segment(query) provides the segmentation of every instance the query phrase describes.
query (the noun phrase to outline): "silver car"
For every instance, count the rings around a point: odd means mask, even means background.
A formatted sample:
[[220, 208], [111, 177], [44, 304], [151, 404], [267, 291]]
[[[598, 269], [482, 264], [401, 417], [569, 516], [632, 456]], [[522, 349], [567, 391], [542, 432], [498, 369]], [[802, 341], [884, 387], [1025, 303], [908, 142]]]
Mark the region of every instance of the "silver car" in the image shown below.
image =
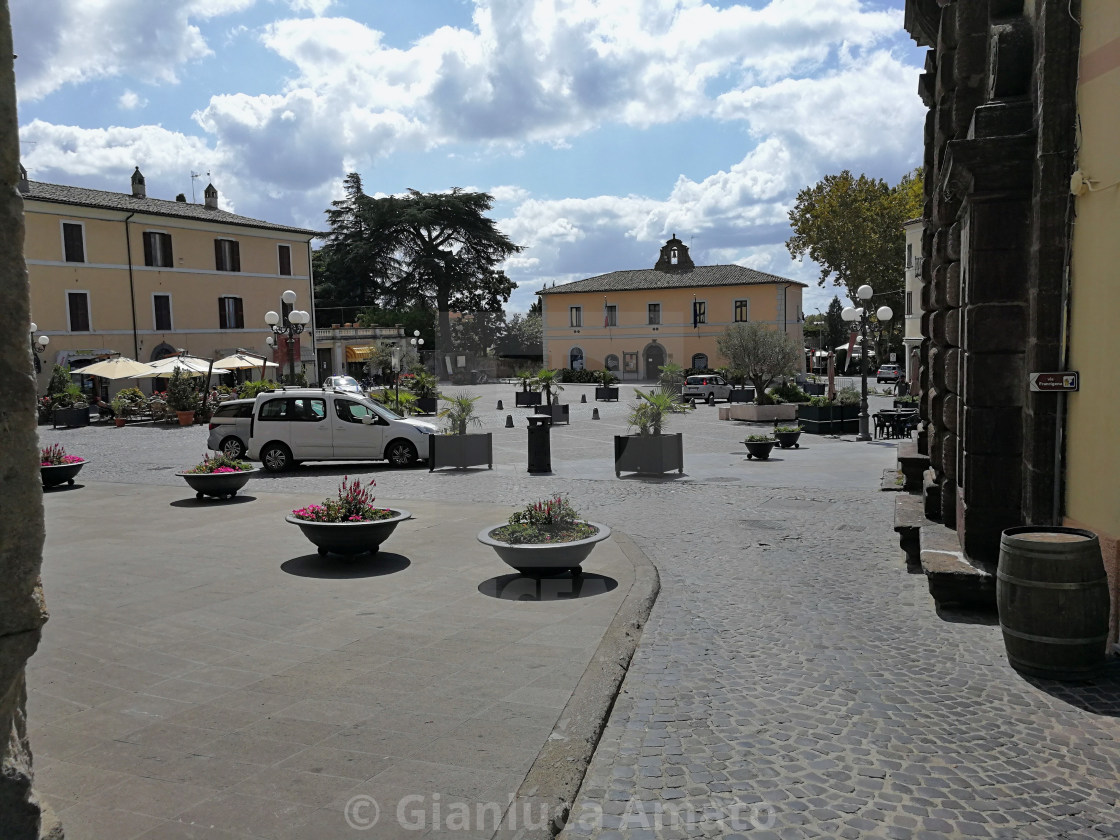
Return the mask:
[[720, 376], [716, 374], [705, 374], [703, 375], [695, 375], [687, 377], [682, 393], [684, 399], [711, 400], [728, 400], [732, 389], [730, 384]]
[[207, 448], [214, 451], [219, 451], [233, 458], [243, 458], [247, 448], [254, 399], [237, 399], [224, 401], [216, 409], [210, 420]]
[[336, 375], [325, 378], [323, 385], [324, 389], [329, 389], [353, 393], [364, 396], [365, 394], [364, 390], [354, 377], [343, 375]]

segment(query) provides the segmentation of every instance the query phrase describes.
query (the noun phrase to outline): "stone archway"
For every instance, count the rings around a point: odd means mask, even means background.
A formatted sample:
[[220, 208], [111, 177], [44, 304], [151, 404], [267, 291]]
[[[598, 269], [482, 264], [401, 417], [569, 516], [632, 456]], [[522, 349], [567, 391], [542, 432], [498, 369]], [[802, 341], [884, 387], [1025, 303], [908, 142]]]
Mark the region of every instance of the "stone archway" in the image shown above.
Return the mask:
[[660, 373], [661, 369], [666, 364], [666, 357], [665, 348], [661, 345], [655, 342], [648, 345], [643, 352], [643, 357], [645, 364], [645, 377], [648, 379], [657, 379]]

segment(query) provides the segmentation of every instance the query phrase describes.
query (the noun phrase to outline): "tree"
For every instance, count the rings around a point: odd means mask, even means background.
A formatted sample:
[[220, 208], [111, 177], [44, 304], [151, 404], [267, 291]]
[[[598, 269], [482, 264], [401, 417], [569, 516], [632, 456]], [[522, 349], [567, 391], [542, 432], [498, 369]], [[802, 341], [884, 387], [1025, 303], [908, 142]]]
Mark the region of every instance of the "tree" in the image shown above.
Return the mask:
[[717, 340], [717, 345], [720, 352], [729, 362], [731, 368], [743, 371], [754, 386], [757, 404], [764, 405], [770, 402], [765, 390], [779, 376], [791, 374], [797, 370], [802, 360], [802, 348], [787, 334], [765, 326], [757, 322], [731, 324]]
[[825, 319], [826, 323], [827, 349], [832, 350], [847, 340], [849, 331], [842, 317], [843, 306], [838, 297], [834, 296], [826, 311]]
[[905, 243], [902, 228], [904, 222], [921, 214], [922, 205], [922, 173], [918, 168], [892, 187], [882, 180], [860, 175], [857, 179], [848, 169], [837, 175], [828, 175], [820, 182], [799, 192], [794, 209], [788, 213], [794, 234], [785, 244], [793, 258], [801, 259], [806, 255], [820, 266], [819, 286], [831, 279], [844, 288], [853, 303], [857, 300], [856, 291], [861, 285], [870, 284], [878, 296], [888, 297], [900, 309], [904, 280]]

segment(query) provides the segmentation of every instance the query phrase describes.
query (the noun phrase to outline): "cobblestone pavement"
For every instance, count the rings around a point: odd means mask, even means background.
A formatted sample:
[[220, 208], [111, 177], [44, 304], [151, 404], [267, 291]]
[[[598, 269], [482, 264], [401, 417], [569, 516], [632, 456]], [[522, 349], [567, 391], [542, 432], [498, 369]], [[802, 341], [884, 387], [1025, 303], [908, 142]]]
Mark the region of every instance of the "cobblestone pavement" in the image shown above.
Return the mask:
[[[891, 527], [893, 494], [878, 491], [882, 470], [893, 465], [893, 446], [803, 436], [804, 446], [766, 465], [744, 460], [742, 424], [715, 421], [715, 408], [704, 406], [672, 425], [686, 434], [686, 476], [656, 480], [613, 478], [608, 437], [624, 429], [625, 404], [597, 404], [603, 417], [596, 426], [576, 387], [567, 389], [574, 422], [553, 432], [553, 476], [526, 475], [523, 410], [484, 411], [485, 428], [495, 430], [496, 470], [435, 473], [364, 465], [357, 471], [378, 478], [380, 492], [395, 498], [449, 498], [515, 504], [552, 492], [568, 492], [584, 514], [629, 533], [660, 570], [663, 587], [563, 837], [627, 838], [893, 838], [994, 837], [1087, 838], [1120, 837], [1120, 677], [1115, 668], [1093, 683], [1063, 684], [1022, 678], [1007, 665], [997, 624], [938, 618], [923, 577], [908, 574]], [[203, 429], [43, 430], [42, 438], [93, 458], [89, 478], [173, 484], [172, 471], [202, 455]], [[288, 476], [254, 479], [253, 491], [329, 492], [349, 467], [310, 465]], [[510, 386], [483, 386], [483, 402], [514, 399]], [[500, 428], [509, 413], [521, 429]]]

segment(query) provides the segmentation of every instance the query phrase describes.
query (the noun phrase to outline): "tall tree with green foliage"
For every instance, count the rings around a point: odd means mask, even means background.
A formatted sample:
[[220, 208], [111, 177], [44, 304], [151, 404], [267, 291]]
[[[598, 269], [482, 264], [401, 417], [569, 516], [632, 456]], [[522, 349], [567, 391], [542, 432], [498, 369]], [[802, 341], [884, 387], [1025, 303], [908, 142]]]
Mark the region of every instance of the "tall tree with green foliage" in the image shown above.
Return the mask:
[[787, 334], [757, 322], [731, 324], [717, 339], [718, 351], [727, 359], [731, 368], [743, 371], [745, 376], [754, 384], [757, 404], [764, 405], [771, 401], [765, 390], [779, 376], [793, 374], [798, 370], [803, 360], [803, 349]]
[[807, 256], [820, 266], [819, 286], [831, 280], [842, 286], [853, 303], [857, 301], [856, 291], [861, 285], [870, 284], [882, 301], [900, 306], [904, 282], [905, 241], [902, 229], [903, 222], [922, 214], [922, 173], [917, 169], [905, 175], [897, 185], [862, 175], [857, 178], [848, 170], [826, 177], [815, 185], [801, 190], [789, 217], [794, 234], [785, 244], [791, 255], [799, 259]]

